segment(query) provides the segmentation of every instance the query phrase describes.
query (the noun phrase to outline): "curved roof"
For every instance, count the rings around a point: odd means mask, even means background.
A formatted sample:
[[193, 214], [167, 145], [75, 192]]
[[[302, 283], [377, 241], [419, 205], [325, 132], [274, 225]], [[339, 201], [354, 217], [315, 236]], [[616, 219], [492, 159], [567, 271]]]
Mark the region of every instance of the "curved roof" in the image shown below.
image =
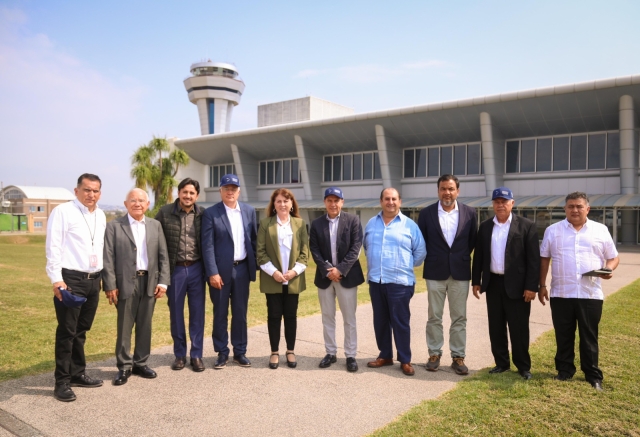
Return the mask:
[[66, 188], [56, 187], [23, 186], [22, 186], [11, 185], [4, 188], [3, 193], [11, 189], [16, 189], [21, 190], [25, 198], [36, 199], [65, 200], [71, 200], [75, 199], [75, 195]]

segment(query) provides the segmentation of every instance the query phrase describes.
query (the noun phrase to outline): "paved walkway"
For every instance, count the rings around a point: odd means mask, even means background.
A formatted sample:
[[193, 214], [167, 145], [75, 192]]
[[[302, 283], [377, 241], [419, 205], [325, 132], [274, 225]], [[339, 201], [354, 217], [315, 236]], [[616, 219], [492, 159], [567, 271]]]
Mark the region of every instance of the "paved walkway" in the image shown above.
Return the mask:
[[[428, 357], [425, 338], [427, 311], [427, 294], [423, 293], [412, 298], [412, 349], [416, 375], [408, 378], [402, 374], [398, 364], [378, 370], [368, 369], [365, 362], [376, 357], [378, 352], [373, 334], [371, 305], [363, 305], [358, 308], [359, 372], [346, 373], [344, 356], [327, 370], [316, 367], [324, 352], [320, 315], [299, 319], [296, 349], [298, 360], [297, 369], [287, 369], [282, 355], [279, 370], [268, 370], [269, 345], [266, 324], [249, 330], [249, 357], [254, 365], [249, 369], [230, 364], [223, 370], [212, 370], [214, 354], [209, 340], [205, 349], [206, 372], [194, 373], [188, 368], [179, 372], [169, 369], [173, 356], [171, 346], [154, 350], [149, 365], [158, 372], [158, 379], [148, 380], [133, 376], [125, 386], [115, 387], [109, 383], [116, 373], [115, 359], [91, 363], [88, 374], [107, 381], [103, 387], [96, 389], [75, 389], [78, 399], [70, 403], [57, 402], [52, 396], [53, 374], [48, 373], [0, 383], [0, 436], [116, 436], [121, 435], [152, 436], [198, 435], [211, 436], [249, 435], [274, 436], [282, 435], [305, 436], [329, 435], [358, 436], [372, 432], [425, 399], [433, 399], [453, 388], [461, 378], [448, 367], [451, 361], [446, 352], [439, 372], [426, 372], [423, 366]], [[493, 365], [489, 343], [484, 296], [478, 302], [470, 292], [468, 308], [467, 366], [474, 372]], [[640, 252], [621, 253], [621, 264], [611, 281], [604, 281], [607, 295], [638, 278]], [[536, 300], [531, 313], [531, 341], [552, 327], [549, 305], [543, 307]], [[531, 372], [536, 376], [535, 361]], [[339, 343], [343, 337], [339, 328]]]

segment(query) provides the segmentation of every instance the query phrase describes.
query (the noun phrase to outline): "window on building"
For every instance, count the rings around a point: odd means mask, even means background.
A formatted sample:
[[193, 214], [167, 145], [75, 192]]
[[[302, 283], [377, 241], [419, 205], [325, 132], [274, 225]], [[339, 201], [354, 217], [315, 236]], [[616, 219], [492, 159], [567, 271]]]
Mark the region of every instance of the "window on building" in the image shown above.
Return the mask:
[[36, 207], [34, 206], [30, 206], [29, 209], [30, 212], [36, 212]]
[[283, 159], [281, 160], [277, 160], [261, 161], [259, 164], [259, 185], [270, 185], [295, 184], [300, 183], [300, 179], [298, 159]]
[[509, 140], [505, 142], [505, 152], [506, 156], [505, 169], [506, 173], [540, 172], [614, 168], [619, 168], [619, 132], [601, 132], [566, 136], [536, 138], [517, 140]]
[[220, 180], [224, 175], [229, 174], [236, 174], [235, 165], [233, 164], [221, 164], [209, 166], [209, 187], [219, 187]]
[[358, 180], [366, 180], [381, 179], [381, 171], [378, 152], [366, 152], [362, 153], [342, 154], [324, 156], [323, 163], [324, 163], [323, 176], [324, 182]]
[[464, 175], [468, 175], [481, 174], [481, 151], [480, 144], [467, 144], [440, 146], [433, 146], [404, 150], [403, 177], [408, 178], [431, 177], [445, 174]]
[[44, 206], [38, 206], [37, 209], [38, 212], [43, 212], [45, 210]]
[[34, 221], [34, 228], [42, 228], [43, 226], [43, 222], [39, 221]]

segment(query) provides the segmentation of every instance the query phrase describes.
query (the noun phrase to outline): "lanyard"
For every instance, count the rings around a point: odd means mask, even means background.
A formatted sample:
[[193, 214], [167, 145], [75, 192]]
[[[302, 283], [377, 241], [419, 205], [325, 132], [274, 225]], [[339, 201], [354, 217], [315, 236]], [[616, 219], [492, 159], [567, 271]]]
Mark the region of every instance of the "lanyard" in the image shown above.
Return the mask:
[[92, 248], [94, 245], [94, 239], [96, 231], [97, 225], [97, 215], [94, 210], [94, 229], [92, 234], [92, 232], [84, 213], [82, 211], [80, 207], [76, 204], [76, 205], [84, 220], [89, 230], [89, 233], [91, 238]]

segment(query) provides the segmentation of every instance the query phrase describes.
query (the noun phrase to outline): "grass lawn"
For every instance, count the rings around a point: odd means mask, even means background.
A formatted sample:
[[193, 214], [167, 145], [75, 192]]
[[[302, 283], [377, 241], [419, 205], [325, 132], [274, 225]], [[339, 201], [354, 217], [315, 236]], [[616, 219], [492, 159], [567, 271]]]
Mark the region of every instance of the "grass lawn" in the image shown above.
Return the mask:
[[[51, 286], [45, 271], [45, 235], [0, 235], [0, 333], [0, 381], [53, 370], [55, 366], [54, 359], [54, 347], [55, 331], [57, 324], [53, 307]], [[116, 336], [116, 311], [101, 294], [100, 303], [92, 329], [88, 334], [85, 350], [88, 360], [95, 361], [113, 356]], [[156, 306], [154, 314], [152, 343], [154, 348], [172, 343], [169, 322], [169, 312], [166, 299], [161, 299]], [[313, 283], [315, 265], [312, 260], [306, 271], [307, 289], [301, 294], [298, 313], [301, 317], [318, 313], [320, 309], [317, 296], [317, 290]], [[259, 282], [252, 283], [248, 311], [248, 324], [252, 326], [266, 323], [267, 312], [265, 298], [259, 291]], [[209, 341], [212, 328], [212, 304], [207, 297], [206, 310], [205, 341]], [[367, 285], [358, 288], [358, 304], [370, 302]], [[425, 280], [419, 279], [415, 291], [423, 293], [426, 289]], [[421, 279], [422, 271], [422, 267], [416, 269], [416, 276]], [[366, 272], [366, 260], [362, 254], [361, 261]]]
[[425, 401], [383, 428], [375, 432], [374, 436], [583, 436], [640, 436], [640, 374], [637, 367], [640, 362], [640, 279], [606, 299], [600, 329], [600, 365], [604, 374], [604, 392], [597, 393], [586, 381], [577, 361], [578, 371], [571, 382], [559, 382], [552, 379], [556, 374], [554, 363], [555, 339], [552, 331], [542, 335], [530, 348], [533, 364], [533, 379], [525, 383], [516, 372], [490, 376], [485, 369], [459, 383], [456, 388], [435, 400]]

